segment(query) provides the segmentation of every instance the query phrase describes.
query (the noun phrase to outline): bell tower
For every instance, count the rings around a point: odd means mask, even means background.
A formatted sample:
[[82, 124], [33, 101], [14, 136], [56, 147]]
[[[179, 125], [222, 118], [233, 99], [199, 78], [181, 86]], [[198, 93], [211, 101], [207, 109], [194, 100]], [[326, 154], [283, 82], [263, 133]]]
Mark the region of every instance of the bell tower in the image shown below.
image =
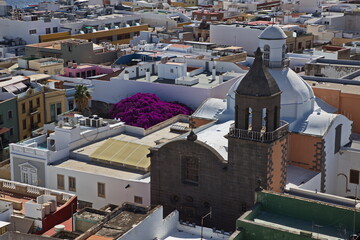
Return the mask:
[[288, 124], [280, 120], [281, 92], [275, 80], [268, 71], [264, 64], [261, 50], [259, 47], [255, 53], [255, 59], [251, 68], [241, 81], [235, 92], [235, 122], [231, 125], [227, 136], [228, 140], [228, 156], [229, 166], [237, 173], [233, 176], [239, 184], [239, 194], [242, 195], [243, 203], [250, 207], [254, 202], [254, 191], [260, 184], [263, 189], [282, 192], [285, 186], [286, 180], [287, 149], [288, 135]]

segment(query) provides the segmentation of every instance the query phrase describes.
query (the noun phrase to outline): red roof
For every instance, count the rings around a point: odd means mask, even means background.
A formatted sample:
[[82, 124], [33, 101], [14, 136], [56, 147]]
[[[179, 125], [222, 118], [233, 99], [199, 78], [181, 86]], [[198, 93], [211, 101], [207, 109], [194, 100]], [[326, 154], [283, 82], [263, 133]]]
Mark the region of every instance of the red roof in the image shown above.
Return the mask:
[[9, 131], [11, 129], [9, 128], [3, 127], [5, 128], [0, 128], [0, 135]]
[[[65, 226], [65, 230], [72, 232], [73, 228], [72, 230], [72, 218], [70, 218], [65, 221], [61, 223], [60, 224]], [[55, 229], [54, 227], [42, 234], [44, 236], [51, 236], [55, 234], [55, 230], [54, 230]]]

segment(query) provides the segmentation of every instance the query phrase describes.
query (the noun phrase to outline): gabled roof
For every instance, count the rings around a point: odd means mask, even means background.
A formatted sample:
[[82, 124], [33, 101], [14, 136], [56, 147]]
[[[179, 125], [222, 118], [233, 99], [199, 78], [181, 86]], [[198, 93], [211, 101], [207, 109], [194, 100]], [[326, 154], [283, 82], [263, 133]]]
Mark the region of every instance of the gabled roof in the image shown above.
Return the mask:
[[275, 80], [263, 64], [262, 53], [259, 47], [255, 53], [255, 59], [249, 71], [241, 81], [236, 91], [238, 94], [248, 96], [271, 96], [281, 92]]

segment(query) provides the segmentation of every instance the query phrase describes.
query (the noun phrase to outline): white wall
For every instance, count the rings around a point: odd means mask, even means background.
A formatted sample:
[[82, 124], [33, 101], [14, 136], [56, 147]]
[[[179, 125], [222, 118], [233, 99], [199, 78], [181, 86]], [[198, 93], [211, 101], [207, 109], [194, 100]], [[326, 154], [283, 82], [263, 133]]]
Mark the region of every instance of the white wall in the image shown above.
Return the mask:
[[259, 41], [258, 37], [263, 30], [239, 26], [238, 28], [233, 25], [210, 25], [210, 42], [220, 45], [234, 46], [238, 46], [243, 47], [246, 52], [250, 55], [254, 55], [254, 53], [259, 45]]
[[179, 214], [176, 210], [168, 215], [164, 220], [163, 218], [163, 207], [161, 206], [157, 209], [150, 215], [136, 226], [129, 231], [117, 240], [135, 240], [133, 239], [142, 240], [152, 240], [156, 238], [160, 239], [164, 239], [170, 232], [175, 230], [177, 226], [179, 219]]
[[10, 218], [13, 212], [13, 207], [11, 202], [4, 201], [0, 200], [0, 221], [10, 222]]
[[[359, 198], [360, 188], [357, 184], [353, 184], [349, 182], [350, 178], [350, 169], [356, 170], [360, 171], [360, 150], [348, 149], [344, 148], [346, 149], [340, 151], [343, 153], [339, 156], [339, 161], [342, 164], [338, 164], [338, 170], [337, 168], [338, 173], [347, 175], [348, 181], [346, 184], [346, 179], [343, 175], [337, 176], [335, 177], [337, 181], [336, 188], [336, 195], [347, 197], [345, 196], [351, 196], [353, 197], [358, 196]], [[348, 185], [349, 192], [346, 191], [346, 185]], [[358, 192], [356, 194], [356, 190], [357, 188]]]
[[28, 217], [38, 219], [43, 219], [45, 216], [45, 208], [41, 206], [43, 205], [41, 204], [39, 204], [32, 201], [29, 201], [25, 203], [25, 216]]
[[[50, 28], [52, 34], [53, 32], [53, 27], [57, 27], [60, 33], [60, 19], [51, 19], [51, 22], [44, 22], [43, 20], [33, 21], [19, 21], [7, 19], [3, 18], [5, 19], [0, 19], [0, 38], [1, 40], [4, 36], [14, 38], [19, 37], [26, 41], [27, 44], [39, 43], [39, 35], [46, 35], [46, 28]], [[36, 34], [30, 34], [29, 31], [34, 29], [36, 29]]]
[[340, 124], [342, 124], [341, 137], [341, 147], [350, 142], [349, 138], [351, 134], [352, 126], [352, 121], [348, 120], [345, 116], [341, 115], [334, 119], [332, 123], [324, 137], [325, 143], [325, 160], [326, 158], [325, 165], [326, 170], [325, 185], [326, 193], [337, 194], [337, 182], [339, 178], [337, 175], [339, 166], [341, 169], [342, 162], [339, 161], [339, 157], [340, 153], [334, 153], [335, 145], [335, 128]]
[[[106, 176], [77, 170], [62, 168], [55, 165], [46, 167], [47, 174], [46, 187], [52, 189], [57, 189], [57, 174], [64, 174], [65, 190], [60, 190], [62, 191], [72, 193], [77, 195], [79, 200], [87, 201], [93, 203], [93, 208], [100, 208], [110, 203], [120, 205], [125, 202], [130, 202], [134, 203], [134, 196], [139, 196], [143, 198], [143, 205], [150, 205], [150, 182], [145, 180], [143, 181], [119, 179], [121, 177]], [[98, 197], [97, 182], [105, 183], [105, 198]], [[76, 178], [76, 192], [68, 191], [69, 187], [69, 183], [68, 180], [69, 176]], [[125, 188], [129, 184], [130, 188]]]
[[[236, 78], [232, 79], [212, 88], [200, 88], [169, 84], [164, 84], [152, 82], [129, 81], [117, 78], [113, 78], [109, 81], [102, 81], [94, 80], [93, 83], [95, 87], [95, 90], [92, 96], [93, 100], [103, 101], [109, 103], [115, 103], [123, 99], [131, 96], [139, 92], [156, 94], [162, 101], [178, 101], [194, 109], [196, 109], [202, 102], [208, 98], [225, 98], [228, 91], [232, 85], [236, 80]], [[104, 94], [105, 91], [108, 94]]]
[[299, 188], [307, 190], [316, 191], [318, 191], [318, 193], [321, 189], [321, 173], [319, 173], [311, 179], [306, 182], [307, 183], [302, 184]]

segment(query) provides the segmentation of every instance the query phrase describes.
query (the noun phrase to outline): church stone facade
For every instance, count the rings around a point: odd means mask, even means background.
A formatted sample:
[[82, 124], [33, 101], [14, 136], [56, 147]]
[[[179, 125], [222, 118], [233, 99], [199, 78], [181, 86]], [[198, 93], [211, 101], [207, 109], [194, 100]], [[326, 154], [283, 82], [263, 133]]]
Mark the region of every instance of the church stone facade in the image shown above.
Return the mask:
[[277, 84], [264, 65], [260, 49], [257, 50], [253, 66], [241, 82], [236, 90], [235, 109], [235, 121], [230, 127], [229, 132], [225, 135], [213, 136], [220, 138], [226, 137], [228, 141], [228, 159], [224, 159], [215, 149], [203, 142], [198, 140], [196, 135], [193, 131], [184, 139], [171, 141], [159, 147], [151, 148], [151, 199], [152, 205], [164, 205], [164, 217], [176, 208], [180, 213], [180, 220], [201, 224], [202, 217], [211, 211], [213, 216], [204, 219], [204, 226], [231, 231], [235, 230], [235, 221], [242, 213], [252, 207], [255, 201], [255, 189], [261, 187], [265, 189], [280, 192], [284, 189], [286, 178], [287, 151], [288, 141], [288, 127], [287, 123], [280, 121], [280, 108], [281, 92]]

